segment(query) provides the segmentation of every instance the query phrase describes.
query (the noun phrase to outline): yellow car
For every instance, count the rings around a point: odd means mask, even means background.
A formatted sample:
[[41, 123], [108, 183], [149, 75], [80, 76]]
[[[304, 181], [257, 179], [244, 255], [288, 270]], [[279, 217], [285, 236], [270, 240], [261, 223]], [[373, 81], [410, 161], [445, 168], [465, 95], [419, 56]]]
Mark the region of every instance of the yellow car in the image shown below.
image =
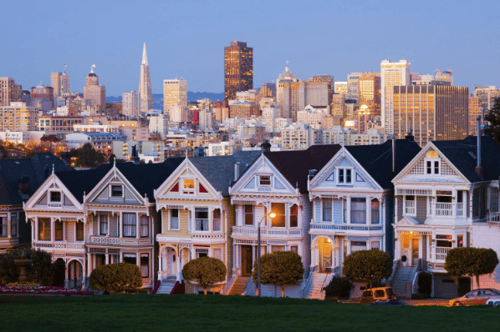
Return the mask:
[[374, 288], [366, 289], [363, 292], [360, 302], [362, 304], [370, 304], [375, 301], [380, 300], [385, 300], [396, 299], [396, 298], [391, 287], [378, 287]]

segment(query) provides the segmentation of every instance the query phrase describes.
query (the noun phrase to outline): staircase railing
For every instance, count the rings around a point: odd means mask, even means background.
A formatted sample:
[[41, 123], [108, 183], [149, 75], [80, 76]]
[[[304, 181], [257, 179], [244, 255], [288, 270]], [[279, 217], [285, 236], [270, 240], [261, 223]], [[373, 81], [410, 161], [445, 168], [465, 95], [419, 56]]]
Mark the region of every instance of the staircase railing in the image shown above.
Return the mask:
[[230, 279], [226, 285], [225, 290], [223, 293], [221, 291], [221, 295], [228, 295], [230, 292], [233, 286], [235, 281], [237, 280], [237, 276], [235, 275], [233, 275]]
[[184, 281], [180, 282], [181, 281], [176, 281], [176, 282], [170, 293], [171, 295], [178, 294], [185, 294], [185, 285]]
[[330, 282], [333, 276], [333, 273], [329, 273], [325, 278], [321, 287], [321, 300], [324, 300], [326, 296], [326, 291], [324, 289]]
[[158, 280], [155, 285], [152, 291], [152, 294], [156, 294], [161, 284], [161, 280]]
[[390, 277], [385, 281], [385, 286], [389, 287], [393, 285], [394, 278], [396, 277], [398, 272], [399, 272], [399, 260], [394, 260], [393, 263], [392, 269], [392, 273]]
[[[253, 278], [250, 278], [249, 282], [247, 284], [243, 293], [243, 295], [251, 296], [255, 296], [255, 286], [253, 280]], [[253, 291], [253, 295], [252, 292], [252, 288], [254, 288]]]
[[309, 289], [314, 275], [314, 271], [311, 271], [309, 274], [309, 275], [303, 285], [303, 287], [301, 291], [301, 298], [305, 298], [307, 295]]

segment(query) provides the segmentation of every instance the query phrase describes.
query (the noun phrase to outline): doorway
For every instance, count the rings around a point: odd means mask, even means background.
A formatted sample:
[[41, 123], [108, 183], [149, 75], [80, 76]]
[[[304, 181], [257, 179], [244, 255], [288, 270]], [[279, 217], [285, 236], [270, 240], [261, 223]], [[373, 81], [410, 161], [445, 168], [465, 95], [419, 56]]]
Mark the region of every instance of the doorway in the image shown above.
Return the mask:
[[68, 265], [68, 287], [70, 288], [74, 288], [76, 289], [81, 288], [82, 284], [83, 276], [82, 266], [80, 262], [73, 260]]
[[252, 272], [253, 252], [252, 254], [253, 249], [252, 246], [243, 245], [242, 247], [241, 245], [241, 259], [242, 275], [245, 276], [250, 276]]
[[329, 272], [331, 271], [332, 263], [332, 243], [331, 239], [322, 237], [317, 240], [318, 246], [318, 252], [319, 258], [318, 256], [319, 270], [321, 272]]

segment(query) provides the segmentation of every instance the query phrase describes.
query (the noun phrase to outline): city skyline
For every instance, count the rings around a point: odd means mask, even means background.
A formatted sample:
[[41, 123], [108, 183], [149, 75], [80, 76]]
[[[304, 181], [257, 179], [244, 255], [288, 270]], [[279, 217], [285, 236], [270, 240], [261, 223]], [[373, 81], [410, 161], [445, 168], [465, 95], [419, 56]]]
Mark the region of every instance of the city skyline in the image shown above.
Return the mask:
[[[311, 8], [303, 8], [297, 3], [276, 2], [248, 7], [242, 2], [223, 2], [215, 6], [201, 0], [189, 4], [153, 2], [136, 7], [119, 5], [115, 2], [98, 4], [93, 1], [75, 11], [60, 1], [48, 5], [32, 2], [29, 11], [23, 11], [26, 24], [17, 25], [15, 15], [7, 15], [0, 25], [2, 31], [9, 31], [9, 27], [17, 26], [16, 33], [0, 35], [0, 76], [12, 77], [27, 90], [41, 81], [50, 82], [50, 73], [65, 69], [71, 78], [72, 91], [82, 91], [90, 64], [96, 64], [95, 70], [102, 84], [107, 87], [108, 96], [119, 96], [124, 92], [137, 89], [138, 64], [141, 60], [141, 46], [147, 42], [153, 93], [161, 93], [163, 79], [183, 78], [188, 81], [191, 91], [224, 92], [224, 47], [232, 41], [245, 41], [254, 48], [254, 87], [260, 87], [262, 83], [275, 81], [284, 68], [286, 60], [290, 60], [290, 70], [303, 80], [318, 75], [333, 75], [336, 81], [345, 81], [349, 72], [380, 71], [380, 61], [406, 59], [412, 63], [412, 72], [433, 75], [436, 69], [453, 71], [456, 86], [467, 86], [471, 92], [476, 85], [500, 85], [500, 79], [494, 73], [500, 69], [495, 32], [499, 24], [493, 16], [500, 4], [493, 1], [480, 1], [475, 3], [446, 1], [434, 4], [425, 1], [418, 7], [391, 1], [382, 6], [364, 2], [354, 5], [338, 2], [316, 1]], [[147, 16], [151, 17], [139, 28], [115, 17]], [[5, 11], [19, 12], [21, 8], [18, 4], [8, 3]], [[243, 8], [251, 24], [240, 24]], [[41, 25], [46, 33], [35, 34]], [[45, 20], [46, 14], [54, 20]], [[223, 16], [228, 20], [217, 20]]]

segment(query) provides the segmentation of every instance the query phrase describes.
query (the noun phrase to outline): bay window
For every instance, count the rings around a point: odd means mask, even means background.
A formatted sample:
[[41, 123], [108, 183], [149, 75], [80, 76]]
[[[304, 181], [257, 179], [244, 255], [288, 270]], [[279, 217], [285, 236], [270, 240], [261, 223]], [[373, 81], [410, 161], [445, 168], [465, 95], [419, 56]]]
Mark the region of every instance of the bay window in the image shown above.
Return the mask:
[[171, 209], [170, 211], [169, 226], [169, 230], [179, 230], [179, 210], [177, 209]]
[[84, 223], [80, 221], [77, 221], [76, 226], [76, 240], [79, 241], [83, 241], [84, 239]]
[[273, 218], [271, 218], [272, 223], [272, 227], [285, 227], [286, 225], [286, 216], [285, 203], [271, 203], [271, 212], [273, 212], [277, 215]]
[[126, 237], [136, 237], [136, 214], [134, 213], [124, 213], [123, 216], [123, 236]]
[[330, 199], [323, 199], [322, 202], [323, 203], [322, 208], [322, 218], [324, 222], [331, 222], [332, 220], [332, 200]]
[[102, 215], [99, 215], [99, 234], [102, 235], [107, 235], [108, 231], [108, 215], [104, 214], [100, 214]]
[[51, 222], [50, 218], [39, 218], [38, 221], [38, 240], [43, 241], [50, 241], [51, 239]]
[[366, 198], [352, 198], [351, 201], [351, 223], [355, 223], [362, 224], [366, 223]]
[[244, 208], [244, 224], [247, 225], [253, 225], [254, 217], [254, 206], [252, 205], [245, 205]]
[[290, 227], [298, 227], [298, 205], [295, 204], [290, 207]]
[[195, 208], [195, 215], [196, 231], [209, 231], [209, 221], [208, 208]]
[[60, 220], [56, 220], [55, 223], [55, 241], [63, 241], [63, 222]]
[[149, 237], [149, 217], [144, 215], [142, 215], [140, 219], [140, 236], [144, 238]]
[[380, 204], [378, 200], [376, 199], [371, 201], [371, 224], [379, 224], [380, 222]]
[[213, 231], [221, 231], [221, 210], [219, 209], [215, 209], [213, 212]]

